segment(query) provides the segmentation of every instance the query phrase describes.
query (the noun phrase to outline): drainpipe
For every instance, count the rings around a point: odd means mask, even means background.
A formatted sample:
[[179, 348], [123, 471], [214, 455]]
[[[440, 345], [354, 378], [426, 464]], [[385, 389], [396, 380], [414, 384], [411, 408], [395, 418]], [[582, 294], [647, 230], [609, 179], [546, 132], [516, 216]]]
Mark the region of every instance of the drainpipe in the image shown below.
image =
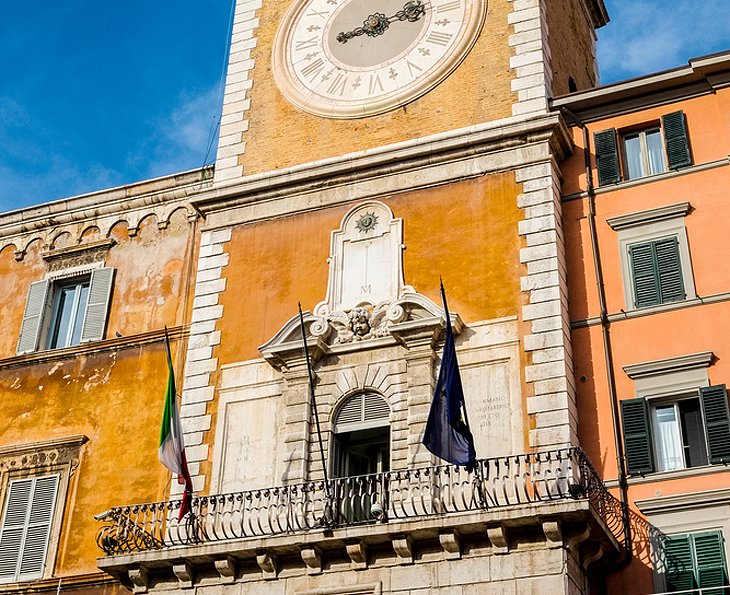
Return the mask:
[[[627, 475], [623, 442], [619, 429], [619, 402], [616, 389], [609, 321], [606, 304], [604, 280], [601, 264], [596, 223], [595, 200], [595, 191], [593, 183], [589, 132], [587, 126], [574, 114], [566, 108], [562, 108], [561, 112], [582, 129], [584, 145], [584, 158], [589, 209], [588, 217], [591, 245], [599, 304], [604, 355], [607, 371], [607, 387], [610, 399], [618, 475], [619, 497], [622, 507], [625, 552], [621, 559], [603, 573], [604, 578], [609, 575], [628, 566], [633, 556], [633, 548], [629, 512]], [[604, 594], [606, 589], [605, 581], [601, 581], [600, 588]]]

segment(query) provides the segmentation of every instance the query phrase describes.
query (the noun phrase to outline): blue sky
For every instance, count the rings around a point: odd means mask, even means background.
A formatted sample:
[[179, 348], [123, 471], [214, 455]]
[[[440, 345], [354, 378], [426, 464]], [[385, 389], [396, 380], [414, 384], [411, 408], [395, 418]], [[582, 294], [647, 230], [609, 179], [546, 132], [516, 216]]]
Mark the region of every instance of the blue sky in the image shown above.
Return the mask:
[[[4, 2], [0, 28], [0, 212], [203, 166], [212, 128], [217, 124], [232, 0], [126, 0], [122, 2], [102, 2], [98, 0], [38, 0], [34, 2]], [[685, 64], [689, 58], [730, 48], [730, 0], [605, 0], [612, 22], [599, 32], [598, 52], [603, 84]], [[216, 156], [212, 147], [207, 162]]]

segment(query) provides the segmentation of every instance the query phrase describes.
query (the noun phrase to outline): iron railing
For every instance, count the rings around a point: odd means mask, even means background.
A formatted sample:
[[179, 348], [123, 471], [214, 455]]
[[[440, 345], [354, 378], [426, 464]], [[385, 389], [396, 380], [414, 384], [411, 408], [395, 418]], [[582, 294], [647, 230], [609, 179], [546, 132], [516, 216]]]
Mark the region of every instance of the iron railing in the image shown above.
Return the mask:
[[113, 555], [183, 545], [302, 532], [318, 528], [329, 528], [493, 509], [523, 504], [577, 499], [588, 500], [619, 542], [623, 534], [624, 508], [608, 491], [584, 452], [576, 447], [558, 450], [479, 460], [474, 473], [452, 465], [440, 465], [330, 480], [329, 491], [323, 481], [313, 481], [278, 487], [193, 498], [192, 513], [177, 523], [181, 500], [116, 507], [96, 517], [103, 523], [97, 537], [98, 546], [108, 555]]

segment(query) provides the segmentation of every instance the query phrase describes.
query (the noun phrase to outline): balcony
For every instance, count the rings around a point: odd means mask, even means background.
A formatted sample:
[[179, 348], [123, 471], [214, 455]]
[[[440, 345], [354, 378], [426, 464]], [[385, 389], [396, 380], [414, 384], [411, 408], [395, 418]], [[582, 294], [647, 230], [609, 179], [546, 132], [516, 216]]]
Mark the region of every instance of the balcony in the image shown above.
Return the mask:
[[606, 489], [594, 468], [580, 448], [558, 450], [480, 460], [474, 474], [450, 465], [395, 470], [384, 473], [304, 483], [242, 492], [196, 497], [193, 501], [193, 512], [177, 523], [180, 500], [116, 507], [96, 517], [103, 523], [96, 540], [104, 555], [98, 566], [138, 592], [145, 592], [161, 576], [173, 573], [182, 586], [192, 586], [194, 577], [218, 573], [221, 582], [233, 582], [243, 567], [261, 573], [263, 579], [274, 579], [283, 567], [297, 566], [311, 574], [323, 573], [327, 560], [347, 560], [355, 570], [365, 568], [385, 550], [401, 564], [413, 563], [419, 550], [440, 549], [446, 557], [460, 558], [466, 545], [489, 548], [495, 554], [506, 554], [532, 531], [550, 546], [573, 548], [587, 565], [607, 554], [611, 557], [621, 551], [625, 516], [621, 504]]

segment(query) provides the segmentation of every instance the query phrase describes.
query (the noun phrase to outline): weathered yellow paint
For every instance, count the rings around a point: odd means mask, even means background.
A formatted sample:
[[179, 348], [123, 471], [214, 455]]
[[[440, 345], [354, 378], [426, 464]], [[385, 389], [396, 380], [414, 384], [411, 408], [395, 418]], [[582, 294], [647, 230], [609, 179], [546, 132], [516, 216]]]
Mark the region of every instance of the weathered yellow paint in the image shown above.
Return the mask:
[[271, 50], [276, 29], [290, 2], [269, 2], [256, 12], [261, 24], [256, 32], [259, 41], [252, 55], [256, 64], [253, 76], [254, 83], [250, 92], [251, 108], [246, 116], [249, 120], [246, 152], [242, 159], [245, 173], [252, 174], [425, 136], [509, 116], [515, 97], [510, 88], [511, 72], [509, 66], [511, 51], [507, 41], [512, 29], [506, 19], [513, 5], [506, 0], [490, 0], [485, 25], [479, 40], [462, 64], [443, 82], [424, 96], [402, 108], [377, 116], [356, 120], [341, 121], [322, 118], [303, 113], [289, 104], [279, 92], [271, 73]]
[[[32, 242], [23, 259], [16, 262], [13, 244], [0, 251], [0, 317], [4, 327], [0, 339], [0, 399], [3, 404], [4, 422], [0, 428], [0, 446], [6, 447], [83, 434], [90, 439], [81, 448], [81, 462], [69, 485], [53, 574], [65, 577], [98, 572], [95, 561], [101, 553], [94, 540], [99, 527], [93, 516], [115, 505], [162, 500], [168, 496], [170, 475], [157, 460], [160, 421], [167, 380], [167, 365], [163, 342], [134, 346], [134, 335], [185, 323], [189, 318], [194, 273], [191, 262], [197, 255], [197, 238], [184, 210], [176, 211], [161, 229], [153, 215], [143, 220], [136, 235], [130, 237], [126, 221], [114, 225], [109, 236], [117, 241], [106, 254], [105, 265], [117, 269], [105, 337], [128, 337], [130, 344], [121, 348], [90, 353], [81, 349], [62, 359], [44, 360], [42, 352], [29, 364], [14, 359], [29, 284], [43, 278], [47, 270], [39, 240]], [[46, 249], [75, 245], [69, 232], [60, 232]], [[172, 345], [181, 388], [184, 341]], [[101, 239], [97, 227], [89, 226], [80, 236], [85, 243]]]
[[[476, 321], [518, 314], [520, 302], [518, 221], [522, 215], [516, 205], [519, 188], [511, 172], [383, 198], [397, 217], [404, 219], [404, 270], [406, 283], [439, 303], [439, 273], [443, 276], [452, 309], [459, 312], [465, 321]], [[222, 332], [221, 346], [216, 353], [220, 365], [260, 357], [257, 347], [270, 339], [297, 310], [297, 301], [307, 310], [326, 298], [331, 231], [337, 228], [351, 204], [235, 228], [229, 245], [230, 263], [225, 270], [227, 288], [220, 298], [225, 314], [218, 327]]]

